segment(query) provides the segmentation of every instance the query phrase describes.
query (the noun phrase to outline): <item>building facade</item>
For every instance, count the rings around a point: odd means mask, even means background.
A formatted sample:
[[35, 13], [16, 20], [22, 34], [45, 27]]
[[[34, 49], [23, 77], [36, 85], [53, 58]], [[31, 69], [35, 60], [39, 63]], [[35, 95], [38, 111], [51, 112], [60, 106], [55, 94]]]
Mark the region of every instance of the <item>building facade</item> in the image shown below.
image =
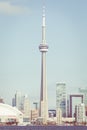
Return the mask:
[[31, 115], [30, 104], [29, 97], [26, 95], [22, 95], [22, 93], [18, 91], [17, 91], [14, 98], [12, 100], [12, 106], [16, 107], [17, 109], [18, 107], [18, 111], [19, 110], [25, 115], [23, 116], [30, 119]]
[[86, 117], [87, 115], [87, 87], [85, 88], [79, 88], [79, 91], [82, 95], [83, 93], [83, 102], [85, 105]]
[[82, 95], [83, 93], [84, 98], [83, 96], [83, 102], [85, 105], [86, 107], [87, 105], [87, 88], [79, 88], [79, 91]]
[[60, 125], [62, 124], [62, 111], [59, 107], [56, 111], [57, 124]]
[[39, 116], [39, 110], [38, 109], [35, 109], [31, 110], [31, 121], [36, 121], [36, 120]]
[[22, 97], [22, 93], [20, 91], [16, 91], [15, 98], [14, 96], [13, 101], [14, 106], [15, 106], [19, 109], [17, 110], [22, 110], [23, 108]]
[[24, 108], [23, 106], [24, 113], [23, 111], [24, 114], [24, 117], [29, 118], [30, 120], [31, 116], [30, 103], [29, 99], [27, 95], [25, 95], [24, 98], [24, 106], [23, 104]]
[[85, 104], [83, 103], [80, 104], [75, 106], [75, 118], [77, 123], [81, 123], [85, 122], [86, 118], [85, 113]]
[[[75, 98], [76, 101], [77, 98], [81, 98], [80, 103], [83, 103], [83, 95], [79, 94], [71, 94], [70, 97], [70, 115], [68, 116], [73, 117], [74, 116], [73, 109], [73, 100], [71, 99]], [[74, 107], [75, 109], [75, 106]]]
[[60, 108], [62, 112], [62, 116], [65, 117], [67, 116], [67, 99], [66, 88], [66, 84], [64, 83], [57, 83], [56, 86], [56, 109]]

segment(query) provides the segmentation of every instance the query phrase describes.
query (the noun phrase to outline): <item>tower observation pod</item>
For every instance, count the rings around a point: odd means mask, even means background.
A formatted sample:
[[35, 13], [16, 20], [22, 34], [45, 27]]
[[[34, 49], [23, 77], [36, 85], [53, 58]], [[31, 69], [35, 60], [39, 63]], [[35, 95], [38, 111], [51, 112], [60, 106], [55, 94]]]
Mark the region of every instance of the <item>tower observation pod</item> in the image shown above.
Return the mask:
[[48, 46], [46, 42], [46, 31], [45, 16], [45, 5], [43, 8], [42, 24], [42, 42], [39, 46], [39, 49], [41, 53], [41, 83], [40, 98], [40, 105], [39, 112], [39, 116], [42, 117], [44, 125], [45, 124], [47, 123], [48, 115], [48, 105], [47, 90], [47, 85], [46, 70], [46, 53], [48, 50]]

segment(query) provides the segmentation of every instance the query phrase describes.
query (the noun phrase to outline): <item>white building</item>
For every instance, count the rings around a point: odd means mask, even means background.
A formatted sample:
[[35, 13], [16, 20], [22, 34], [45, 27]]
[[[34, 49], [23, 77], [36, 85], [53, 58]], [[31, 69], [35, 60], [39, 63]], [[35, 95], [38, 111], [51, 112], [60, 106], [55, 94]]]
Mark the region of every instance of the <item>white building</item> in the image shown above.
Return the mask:
[[83, 102], [85, 105], [86, 110], [85, 108], [86, 114], [86, 118], [87, 116], [87, 87], [83, 88], [79, 88], [79, 91], [82, 95], [83, 93]]
[[22, 95], [20, 91], [16, 91], [15, 98], [15, 106], [20, 110], [24, 109], [23, 108], [22, 103]]
[[56, 111], [57, 124], [60, 125], [62, 124], [62, 112], [60, 108], [59, 107]]
[[39, 110], [37, 109], [32, 109], [31, 112], [31, 120], [36, 120], [39, 116]]
[[0, 103], [0, 122], [1, 124], [12, 123], [13, 122], [18, 124], [22, 124], [23, 122], [23, 113], [18, 110], [18, 109], [6, 104]]
[[30, 103], [29, 98], [26, 94], [25, 97], [20, 91], [16, 91], [15, 98], [12, 99], [12, 106], [16, 106], [14, 107], [19, 108], [17, 109], [24, 113], [24, 117], [30, 118], [31, 115], [30, 110]]
[[32, 117], [31, 116], [30, 103], [29, 99], [27, 95], [25, 95], [24, 98], [24, 105], [23, 103], [24, 107], [23, 111], [24, 109], [24, 117], [28, 118]]
[[85, 113], [85, 104], [83, 103], [80, 104], [75, 106], [76, 121], [77, 123], [81, 123], [85, 122], [86, 118]]
[[59, 107], [62, 111], [62, 116], [65, 117], [67, 116], [67, 101], [66, 88], [66, 84], [64, 83], [57, 83], [56, 86], [56, 106], [57, 110]]
[[79, 91], [82, 95], [83, 93], [84, 99], [83, 97], [83, 102], [87, 107], [87, 88], [79, 88]]

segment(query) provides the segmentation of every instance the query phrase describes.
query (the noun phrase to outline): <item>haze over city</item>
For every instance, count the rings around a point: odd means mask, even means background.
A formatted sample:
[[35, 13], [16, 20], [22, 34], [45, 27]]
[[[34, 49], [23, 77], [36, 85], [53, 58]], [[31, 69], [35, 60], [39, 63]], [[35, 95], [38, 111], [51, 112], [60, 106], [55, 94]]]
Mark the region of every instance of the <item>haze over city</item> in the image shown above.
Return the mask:
[[[35, 0], [29, 1], [31, 0], [0, 0], [0, 57], [0, 96], [4, 98], [5, 102], [11, 104], [11, 100], [17, 90], [18, 90], [25, 94], [27, 93], [29, 96], [31, 101], [35, 100], [39, 101], [40, 90], [41, 62], [41, 55], [39, 51], [38, 47], [41, 42], [42, 36], [41, 37], [42, 16], [42, 12], [43, 0], [38, 0], [36, 3]], [[66, 83], [68, 93], [78, 92], [78, 87], [87, 87], [87, 50], [86, 52], [87, 44], [87, 40], [86, 36], [87, 32], [87, 0], [72, 0], [74, 1], [68, 0], [54, 0], [56, 1], [50, 0], [45, 0], [46, 10], [46, 39], [49, 46], [49, 50], [47, 54], [47, 73], [48, 95], [48, 101], [50, 107], [55, 107], [56, 93], [56, 82], [62, 82]]]

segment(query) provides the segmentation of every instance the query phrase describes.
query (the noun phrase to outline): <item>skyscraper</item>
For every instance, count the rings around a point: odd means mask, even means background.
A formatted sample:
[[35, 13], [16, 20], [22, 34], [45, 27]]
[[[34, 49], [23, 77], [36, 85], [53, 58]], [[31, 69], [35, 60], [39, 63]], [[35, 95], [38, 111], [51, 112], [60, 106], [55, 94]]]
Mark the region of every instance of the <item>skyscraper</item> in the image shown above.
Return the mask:
[[86, 117], [85, 114], [85, 104], [83, 103], [80, 104], [75, 106], [75, 114], [76, 122], [80, 123], [85, 122]]
[[56, 86], [56, 107], [57, 109], [61, 109], [62, 113], [62, 116], [65, 117], [67, 116], [67, 100], [66, 96], [67, 98], [66, 91], [66, 84], [64, 83], [57, 83]]
[[24, 117], [30, 118], [30, 102], [29, 98], [27, 94], [25, 95], [23, 95], [20, 91], [16, 91], [15, 97], [12, 99], [12, 106], [13, 106], [17, 107], [20, 111], [24, 113]]
[[22, 95], [20, 91], [16, 91], [15, 98], [15, 105], [20, 111], [22, 108]]
[[24, 111], [24, 115], [26, 118], [30, 118], [31, 115], [30, 110], [30, 103], [29, 98], [26, 94], [24, 97], [24, 102], [23, 103], [24, 109], [23, 107]]
[[41, 84], [40, 99], [40, 114], [39, 112], [40, 116], [41, 117], [43, 118], [43, 122], [46, 123], [48, 115], [48, 108], [47, 93], [47, 86], [46, 71], [46, 53], [48, 50], [48, 45], [46, 43], [46, 32], [45, 17], [45, 7], [43, 7], [43, 11], [42, 22], [43, 20], [42, 25], [42, 42], [39, 46], [39, 49], [41, 53]]

